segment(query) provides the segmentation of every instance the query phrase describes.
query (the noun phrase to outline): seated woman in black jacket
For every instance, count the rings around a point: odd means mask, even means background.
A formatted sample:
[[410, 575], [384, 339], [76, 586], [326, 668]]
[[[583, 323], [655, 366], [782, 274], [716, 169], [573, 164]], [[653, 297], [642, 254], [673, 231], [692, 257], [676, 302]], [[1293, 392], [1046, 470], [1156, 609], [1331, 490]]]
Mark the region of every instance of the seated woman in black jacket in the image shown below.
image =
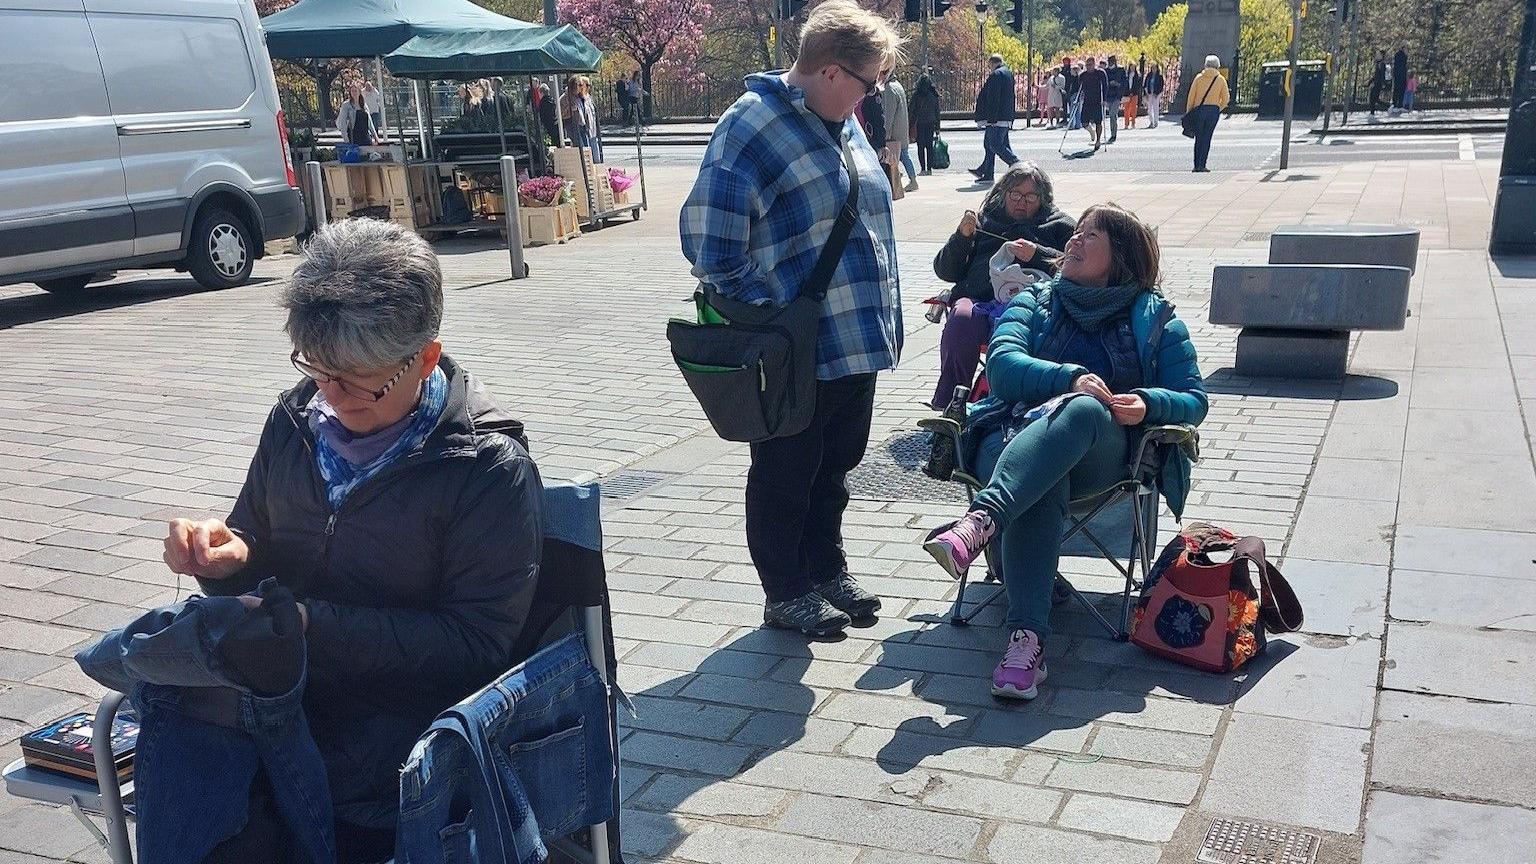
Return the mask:
[[1075, 229], [1075, 220], [1055, 207], [1051, 178], [1034, 162], [1019, 162], [1002, 175], [985, 198], [979, 216], [968, 210], [954, 233], [933, 261], [936, 276], [955, 285], [950, 293], [948, 318], [941, 338], [939, 380], [931, 405], [940, 412], [947, 406], [957, 385], [972, 383], [982, 349], [991, 337], [994, 318], [975, 305], [994, 301], [989, 261], [1006, 241], [1011, 241], [1015, 260], [1027, 268], [1050, 271]]
[[[391, 858], [398, 815], [399, 771], [415, 742], [438, 714], [508, 669], [532, 599], [541, 549], [541, 478], [526, 449], [523, 429], [469, 372], [446, 355], [438, 338], [443, 309], [440, 268], [432, 248], [416, 234], [388, 222], [351, 218], [317, 230], [282, 296], [299, 384], [281, 396], [268, 417], [243, 487], [227, 521], [173, 519], [163, 555], [172, 571], [194, 576], [208, 595], [242, 595], [270, 575], [295, 594], [304, 624], [309, 677], [303, 703], [312, 735], [326, 766], [336, 821], [337, 864], [357, 864]], [[292, 860], [282, 845], [281, 817], [260, 776], [252, 787], [248, 823], [205, 860], [246, 864]]]

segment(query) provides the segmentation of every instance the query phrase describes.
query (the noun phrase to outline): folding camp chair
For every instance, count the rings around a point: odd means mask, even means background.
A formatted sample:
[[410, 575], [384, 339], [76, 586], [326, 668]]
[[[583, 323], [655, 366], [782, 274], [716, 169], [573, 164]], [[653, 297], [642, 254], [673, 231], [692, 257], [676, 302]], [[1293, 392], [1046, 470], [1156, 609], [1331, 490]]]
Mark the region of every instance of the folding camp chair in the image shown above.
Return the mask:
[[[614, 680], [617, 664], [602, 554], [599, 487], [558, 484], [544, 487], [542, 502], [545, 531], [538, 584], [524, 628], [514, 647], [514, 667], [542, 647], [579, 628], [584, 634], [588, 656], [608, 687], [609, 725], [614, 757], [612, 768], [614, 816], [609, 822], [588, 826], [586, 841], [570, 838], [545, 838], [553, 859], [586, 864], [622, 863], [619, 833], [619, 747], [616, 704], [621, 694]], [[133, 864], [127, 824], [132, 817], [132, 783], [119, 784], [110, 747], [95, 748], [96, 783], [27, 767], [20, 759], [3, 770], [7, 791], [15, 796], [69, 807], [106, 852], [112, 864]], [[93, 742], [110, 741], [111, 727], [125, 696], [110, 690], [97, 706], [93, 730]], [[105, 833], [95, 825], [92, 816], [104, 819]]]
[[[1150, 570], [1157, 539], [1158, 508], [1157, 471], [1170, 448], [1181, 447], [1194, 458], [1198, 453], [1198, 431], [1190, 425], [1160, 425], [1147, 427], [1135, 446], [1125, 479], [1100, 494], [1070, 502], [1068, 516], [1069, 527], [1063, 537], [1063, 543], [1081, 533], [1123, 577], [1119, 626], [1109, 621], [1088, 598], [1058, 571], [1054, 586], [1058, 594], [1077, 600], [1114, 639], [1128, 641], [1132, 592], [1142, 586], [1135, 573], [1139, 561], [1143, 577]], [[968, 577], [963, 574], [949, 616], [952, 625], [964, 626], [1004, 593], [997, 541], [993, 541], [983, 550], [986, 567], [984, 582], [999, 584], [988, 596], [965, 611]], [[1089, 528], [1091, 522], [1109, 508], [1129, 499], [1132, 507], [1131, 546], [1125, 563]], [[986, 485], [969, 463], [960, 444], [961, 425], [950, 418], [939, 417], [922, 420], [918, 426], [951, 439], [957, 452], [957, 466], [952, 479], [965, 485], [969, 501]], [[930, 532], [929, 539], [951, 526], [943, 525]]]

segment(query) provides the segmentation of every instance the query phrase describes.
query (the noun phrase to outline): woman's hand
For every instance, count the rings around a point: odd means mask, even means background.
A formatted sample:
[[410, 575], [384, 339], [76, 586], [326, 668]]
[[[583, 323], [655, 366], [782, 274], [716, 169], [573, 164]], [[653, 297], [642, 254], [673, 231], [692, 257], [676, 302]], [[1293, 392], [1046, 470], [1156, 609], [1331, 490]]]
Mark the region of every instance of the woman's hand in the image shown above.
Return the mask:
[[1038, 245], [1026, 239], [1017, 239], [1006, 244], [1017, 262], [1023, 264], [1032, 260], [1038, 252]]
[[964, 214], [957, 228], [957, 233], [966, 238], [974, 238], [979, 224], [976, 212], [967, 210]]
[[1086, 373], [1076, 378], [1071, 385], [1072, 392], [1084, 393], [1091, 396], [1108, 406], [1112, 406], [1113, 395], [1107, 386], [1100, 377], [1092, 373]]
[[211, 519], [200, 522], [178, 518], [170, 521], [164, 545], [163, 559], [172, 572], [208, 579], [223, 579], [234, 575], [245, 567], [249, 559], [249, 550], [245, 542], [220, 520]]
[[1133, 393], [1113, 395], [1108, 403], [1113, 419], [1120, 425], [1132, 426], [1137, 425], [1144, 421], [1147, 410], [1146, 404], [1141, 396]]

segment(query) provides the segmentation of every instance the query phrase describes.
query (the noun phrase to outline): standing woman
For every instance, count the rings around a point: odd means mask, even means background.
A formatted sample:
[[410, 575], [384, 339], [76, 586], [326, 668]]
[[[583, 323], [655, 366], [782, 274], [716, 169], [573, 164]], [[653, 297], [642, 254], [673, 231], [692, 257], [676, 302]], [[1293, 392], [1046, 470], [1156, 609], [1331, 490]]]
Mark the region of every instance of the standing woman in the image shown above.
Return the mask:
[[337, 117], [337, 128], [347, 142], [357, 146], [370, 146], [377, 143], [377, 132], [366, 106], [361, 81], [352, 78], [346, 85], [347, 96], [342, 105]]
[[1129, 71], [1129, 86], [1123, 104], [1124, 111], [1123, 120], [1125, 129], [1134, 128], [1138, 117], [1140, 100], [1144, 87], [1144, 79], [1138, 67], [1131, 67]]
[[912, 121], [915, 131], [920, 171], [920, 175], [932, 175], [931, 160], [934, 140], [940, 124], [940, 96], [929, 75], [923, 74], [917, 81], [909, 106]]
[[1057, 128], [1064, 123], [1063, 111], [1065, 103], [1065, 96], [1066, 78], [1058, 68], [1049, 72], [1046, 102], [1051, 129]]
[[1194, 173], [1208, 173], [1207, 161], [1213, 135], [1222, 111], [1229, 103], [1229, 93], [1227, 85], [1219, 70], [1221, 60], [1215, 55], [1207, 55], [1205, 62], [1205, 67], [1189, 85], [1186, 111], [1192, 114], [1195, 133], [1194, 152]]
[[1144, 81], [1143, 86], [1148, 106], [1149, 128], [1154, 128], [1158, 127], [1163, 95], [1165, 91], [1165, 81], [1158, 64], [1154, 63]]

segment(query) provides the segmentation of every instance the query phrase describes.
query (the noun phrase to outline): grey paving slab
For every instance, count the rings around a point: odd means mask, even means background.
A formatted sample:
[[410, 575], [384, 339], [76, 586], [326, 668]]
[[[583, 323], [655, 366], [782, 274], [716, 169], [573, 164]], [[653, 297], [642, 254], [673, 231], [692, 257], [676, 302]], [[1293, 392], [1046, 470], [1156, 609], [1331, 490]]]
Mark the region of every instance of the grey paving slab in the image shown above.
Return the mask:
[[1431, 622], [1486, 629], [1536, 631], [1536, 581], [1403, 570], [1394, 571], [1390, 609], [1394, 619], [1415, 622]]
[[687, 777], [663, 773], [656, 776], [644, 792], [630, 802], [633, 807], [660, 812], [675, 812], [704, 817], [768, 817], [780, 812], [791, 796], [788, 792], [699, 777]]
[[1378, 726], [1374, 743], [1371, 782], [1398, 790], [1426, 790], [1435, 794], [1511, 804], [1531, 808], [1536, 807], [1536, 707], [1483, 702], [1455, 698], [1386, 691], [1381, 694]]
[[1527, 454], [1525, 431], [1518, 414], [1464, 406], [1456, 409], [1414, 408], [1410, 410], [1404, 450], [1411, 452], [1447, 452], [1479, 455], [1490, 454]]
[[1394, 548], [1394, 567], [1419, 571], [1479, 575], [1536, 580], [1536, 534], [1528, 531], [1505, 531], [1468, 527], [1442, 527], [1405, 522], [1398, 525]]
[[1283, 573], [1302, 600], [1305, 612], [1304, 632], [1343, 636], [1380, 636], [1384, 632], [1388, 587], [1387, 566], [1313, 560], [1287, 555], [1282, 566]]
[[1012, 822], [1022, 821], [1043, 824], [1057, 811], [1064, 797], [1064, 793], [1018, 782], [1010, 782], [942, 772], [935, 772], [927, 776], [927, 786], [920, 796], [924, 807]]
[[1121, 794], [1133, 790], [1136, 798], [1173, 804], [1189, 804], [1194, 801], [1200, 786], [1201, 774], [1119, 763], [1105, 760], [1085, 761], [1058, 759], [1057, 764], [1046, 780], [1047, 785], [1063, 789], [1110, 794]]
[[1512, 630], [1492, 631], [1447, 625], [1398, 623], [1391, 627], [1388, 635], [1383, 686], [1394, 689], [1536, 706], [1536, 633]]
[[1360, 809], [1366, 782], [1366, 753], [1370, 739], [1369, 731], [1260, 715], [1236, 714], [1227, 728], [1213, 770], [1199, 803], [1202, 811], [1351, 834], [1358, 830]]
[[1235, 705], [1238, 712], [1288, 718], [1363, 729], [1372, 728], [1382, 647], [1379, 640], [1289, 634], [1272, 638], [1265, 654], [1250, 662], [1244, 684]]
[[951, 813], [936, 813], [903, 806], [808, 794], [796, 797], [772, 827], [777, 831], [852, 845], [847, 842], [857, 837], [865, 845], [959, 858], [970, 857], [982, 834], [984, 824], [981, 820]]
[[1308, 495], [1373, 501], [1394, 502], [1398, 500], [1401, 463], [1393, 459], [1378, 459], [1323, 457], [1317, 461], [1308, 486]]
[[1402, 478], [1402, 494], [1397, 516], [1403, 522], [1417, 525], [1474, 526], [1496, 530], [1528, 530], [1531, 523], [1525, 511], [1530, 501], [1536, 500], [1536, 478], [1529, 455], [1469, 454], [1434, 452], [1413, 452], [1405, 455]]
[[690, 831], [675, 851], [679, 858], [704, 864], [778, 864], [796, 860], [852, 863], [860, 851], [859, 846], [810, 839], [757, 829], [717, 823], [703, 823]]
[[1378, 790], [1372, 794], [1366, 818], [1362, 864], [1457, 864], [1461, 862], [1522, 862], [1530, 859], [1530, 838], [1536, 834], [1536, 812], [1526, 809], [1395, 794]]
[[1184, 814], [1183, 808], [1129, 800], [1084, 794], [1073, 794], [1058, 817], [1058, 824], [1062, 827], [1150, 842], [1166, 842], [1172, 838]]
[[1304, 502], [1290, 541], [1286, 547], [1286, 555], [1298, 555], [1308, 559], [1369, 564], [1388, 564], [1391, 559], [1391, 545], [1397, 509], [1396, 503], [1352, 500], [1347, 498], [1307, 497]]
[[1157, 846], [1104, 838], [1075, 832], [1016, 825], [1005, 825], [999, 829], [988, 846], [988, 860], [1000, 864], [1022, 861], [1038, 862], [1042, 864], [1076, 864], [1093, 861], [1113, 861], [1119, 864], [1152, 864], [1160, 859]]
[[1212, 740], [1203, 735], [1124, 727], [1111, 725], [1098, 726], [1088, 751], [1092, 754], [1122, 760], [1189, 769], [1199, 769], [1205, 766], [1212, 748]]

